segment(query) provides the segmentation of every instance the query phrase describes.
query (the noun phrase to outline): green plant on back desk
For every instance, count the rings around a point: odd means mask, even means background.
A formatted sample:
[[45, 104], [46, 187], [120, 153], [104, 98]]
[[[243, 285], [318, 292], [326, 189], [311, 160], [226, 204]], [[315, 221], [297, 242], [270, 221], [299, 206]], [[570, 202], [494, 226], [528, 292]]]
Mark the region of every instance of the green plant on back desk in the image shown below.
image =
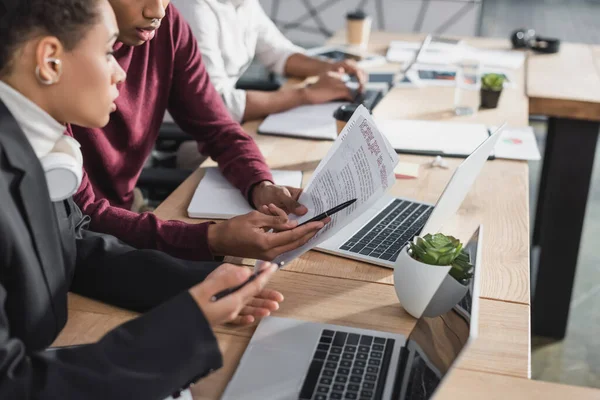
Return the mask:
[[455, 280], [462, 284], [466, 284], [473, 275], [473, 266], [470, 262], [469, 254], [465, 251], [461, 242], [456, 238], [439, 233], [433, 235], [429, 234], [422, 237], [417, 237], [409, 245], [409, 253], [412, 258], [423, 263], [431, 265], [447, 266], [451, 266], [449, 273]]
[[504, 84], [505, 80], [505, 76], [500, 74], [492, 73], [482, 75], [481, 92], [481, 108], [496, 108], [503, 89]]

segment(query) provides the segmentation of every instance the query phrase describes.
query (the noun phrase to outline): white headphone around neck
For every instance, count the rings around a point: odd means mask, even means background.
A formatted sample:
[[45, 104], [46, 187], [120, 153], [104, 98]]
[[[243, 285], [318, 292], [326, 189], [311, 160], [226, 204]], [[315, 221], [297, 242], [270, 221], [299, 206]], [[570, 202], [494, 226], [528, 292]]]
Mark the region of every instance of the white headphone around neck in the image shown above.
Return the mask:
[[51, 200], [55, 202], [64, 200], [76, 193], [82, 181], [82, 175], [83, 159], [79, 143], [73, 138], [69, 136], [63, 135], [56, 143], [50, 153], [39, 159], [44, 170]]

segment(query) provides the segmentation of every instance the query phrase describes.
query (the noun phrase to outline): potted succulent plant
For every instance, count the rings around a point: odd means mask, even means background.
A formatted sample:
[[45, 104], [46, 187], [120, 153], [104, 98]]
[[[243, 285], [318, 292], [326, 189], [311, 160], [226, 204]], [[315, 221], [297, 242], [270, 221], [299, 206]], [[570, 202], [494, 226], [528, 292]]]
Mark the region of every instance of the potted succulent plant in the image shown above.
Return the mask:
[[482, 76], [481, 87], [480, 96], [481, 94], [481, 108], [496, 108], [498, 104], [503, 88], [505, 80], [505, 76], [500, 74], [493, 73], [489, 73]]
[[464, 250], [461, 242], [457, 238], [438, 233], [433, 235], [429, 234], [422, 237], [417, 237], [403, 249], [396, 262], [394, 273], [394, 278], [397, 295], [404, 309], [416, 318], [423, 315], [433, 317], [445, 313], [457, 304], [464, 296], [468, 289], [468, 284], [473, 272], [469, 254]]

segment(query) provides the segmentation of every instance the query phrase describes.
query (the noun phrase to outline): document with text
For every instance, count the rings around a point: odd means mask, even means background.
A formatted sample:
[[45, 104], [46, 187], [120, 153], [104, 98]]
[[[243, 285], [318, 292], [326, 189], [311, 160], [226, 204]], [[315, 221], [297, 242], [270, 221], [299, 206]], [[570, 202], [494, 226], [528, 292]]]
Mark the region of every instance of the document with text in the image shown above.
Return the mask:
[[381, 133], [366, 108], [360, 105], [327, 154], [318, 166], [300, 197], [299, 202], [308, 208], [308, 213], [302, 217], [290, 216], [302, 223], [347, 201], [356, 199], [356, 202], [349, 207], [331, 216], [331, 221], [307, 243], [298, 249], [282, 254], [273, 261], [284, 265], [331, 237], [355, 218], [361, 214], [384, 195], [384, 193], [395, 183], [394, 168], [398, 162], [398, 156], [388, 141]]

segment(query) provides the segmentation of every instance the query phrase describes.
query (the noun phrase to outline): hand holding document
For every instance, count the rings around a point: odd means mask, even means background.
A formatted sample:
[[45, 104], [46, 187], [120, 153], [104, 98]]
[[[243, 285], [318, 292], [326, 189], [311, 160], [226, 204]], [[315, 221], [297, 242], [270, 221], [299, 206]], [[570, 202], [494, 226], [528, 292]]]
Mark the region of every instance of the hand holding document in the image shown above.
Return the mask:
[[308, 213], [301, 217], [290, 216], [300, 223], [307, 221], [343, 203], [356, 199], [353, 204], [331, 216], [331, 221], [326, 226], [304, 245], [297, 249], [280, 255], [273, 262], [281, 265], [289, 262], [331, 237], [351, 221], [366, 210], [381, 197], [395, 183], [394, 168], [398, 161], [398, 156], [388, 141], [380, 132], [366, 108], [360, 105], [326, 156], [320, 163], [298, 201], [309, 209]]

